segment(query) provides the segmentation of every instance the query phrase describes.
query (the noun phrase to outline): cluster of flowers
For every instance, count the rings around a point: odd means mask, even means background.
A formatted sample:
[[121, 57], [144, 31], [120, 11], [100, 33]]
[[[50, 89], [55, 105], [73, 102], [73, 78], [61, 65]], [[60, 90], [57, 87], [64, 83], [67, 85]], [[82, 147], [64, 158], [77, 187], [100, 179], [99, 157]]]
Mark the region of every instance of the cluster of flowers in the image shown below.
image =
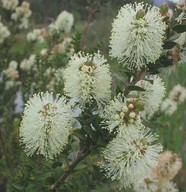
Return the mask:
[[[70, 132], [69, 131], [72, 126], [72, 112], [70, 104], [68, 104], [64, 96], [60, 97], [47, 92], [48, 93], [39, 93], [38, 95], [34, 95], [27, 104], [24, 113], [23, 119], [20, 130], [21, 141], [25, 144], [25, 150], [28, 155], [33, 155], [37, 151], [38, 154], [41, 154], [48, 158], [52, 158], [56, 155], [59, 154], [64, 147], [67, 143]], [[78, 53], [72, 57], [67, 68], [66, 68], [64, 72], [65, 88], [65, 92], [68, 97], [76, 98], [76, 103], [77, 101], [82, 108], [86, 102], [90, 104], [94, 99], [99, 103], [103, 102], [110, 97], [111, 78], [109, 70], [109, 65], [104, 63], [107, 61], [98, 53], [93, 55], [88, 54], [83, 56], [83, 53]], [[30, 122], [34, 122], [34, 126], [30, 123]]]
[[[17, 22], [18, 24], [19, 29], [26, 29], [28, 28], [28, 24], [29, 16], [30, 18], [32, 12], [31, 11], [29, 8], [30, 4], [28, 2], [24, 1], [22, 2], [21, 6], [17, 7], [18, 3], [18, 0], [2, 0], [2, 8], [6, 10], [11, 11], [11, 18], [12, 20]], [[11, 34], [7, 27], [1, 22], [0, 23], [0, 43], [3, 43], [6, 38]]]
[[155, 168], [153, 168], [151, 175], [147, 176], [149, 177], [141, 178], [135, 185], [134, 190], [137, 192], [154, 192], [158, 191], [165, 192], [171, 191], [172, 192], [178, 192], [178, 190], [175, 183], [172, 182], [172, 180], [177, 174], [181, 168], [182, 166], [182, 162], [180, 158], [175, 154], [174, 154], [170, 151], [163, 151], [158, 158], [158, 163]]
[[[5, 89], [7, 90], [11, 88], [21, 84], [21, 80], [20, 82], [19, 79], [20, 74], [19, 76], [18, 63], [15, 61], [11, 61], [9, 64], [8, 68], [4, 70], [3, 69], [3, 74], [4, 74], [6, 78], [5, 79]], [[28, 71], [34, 66], [35, 60], [35, 55], [32, 55], [28, 58], [30, 59], [25, 59], [21, 62], [19, 68], [20, 66], [20, 69], [24, 71]]]
[[2, 7], [6, 9], [7, 10], [15, 10], [15, 9], [17, 6], [19, 2], [17, 1], [19, 0], [2, 0]]
[[29, 20], [30, 15], [31, 17], [32, 11], [30, 9], [30, 4], [28, 2], [24, 1], [23, 1], [21, 5], [21, 6], [15, 8], [15, 12], [11, 15], [11, 18], [15, 21], [19, 23], [18, 27], [20, 28], [18, 29], [26, 29], [28, 28]]
[[[29, 58], [25, 58], [20, 62], [19, 67], [18, 67], [18, 63], [15, 61], [11, 61], [9, 67], [3, 71], [4, 74], [6, 78], [5, 85], [6, 90], [11, 88], [15, 86], [16, 85], [20, 85], [19, 76], [19, 72], [18, 68], [22, 71], [29, 73], [32, 71], [37, 71], [37, 69], [35, 65], [36, 61], [36, 55], [32, 53]], [[72, 39], [66, 35], [65, 36], [65, 37], [61, 39], [58, 43], [51, 48], [44, 48], [40, 51], [40, 55], [49, 59], [52, 59], [55, 54], [68, 53], [66, 54], [70, 57], [74, 52], [74, 50], [71, 44]], [[40, 43], [44, 42], [46, 37], [50, 35], [52, 36], [54, 32], [49, 31], [48, 33], [44, 28], [40, 28], [42, 29], [34, 29], [33, 32], [29, 32], [27, 35], [27, 40], [30, 42], [35, 43], [39, 42]], [[62, 78], [60, 74], [59, 76], [59, 71], [63, 70], [61, 69], [57, 70], [53, 68], [49, 67], [44, 74], [47, 78], [50, 76], [52, 77], [51, 80], [48, 85], [48, 90], [53, 91], [56, 81], [60, 81]], [[59, 15], [57, 21], [60, 17], [60, 23], [58, 22], [60, 27], [64, 28], [68, 28], [69, 33], [71, 29], [73, 24], [73, 15], [69, 13], [66, 11], [61, 11], [60, 16]], [[2, 36], [0, 31], [0, 39], [4, 40], [5, 36], [9, 36], [11, 34], [5, 26], [2, 26], [1, 30], [2, 32]], [[26, 2], [25, 1], [25, 6], [22, 6], [21, 10], [26, 14], [26, 11], [28, 7]], [[16, 62], [16, 66], [12, 67], [12, 62]], [[61, 32], [61, 36], [64, 31], [58, 31], [58, 33]]]
[[[118, 180], [121, 187], [127, 187], [134, 184], [144, 175], [144, 176], [148, 175], [156, 164], [158, 155], [162, 150], [162, 146], [159, 144], [154, 144], [157, 140], [157, 135], [150, 133], [150, 129], [143, 125], [143, 118], [147, 118], [153, 114], [159, 107], [162, 99], [164, 95], [165, 91], [164, 85], [160, 78], [156, 76], [152, 77], [151, 75], [151, 80], [153, 79], [152, 85], [149, 81], [141, 80], [135, 84], [142, 88], [146, 88], [144, 92], [136, 91], [134, 92], [135, 97], [125, 98], [120, 95], [118, 97], [111, 101], [109, 105], [105, 107], [105, 109], [101, 116], [104, 120], [103, 121], [103, 127], [107, 129], [111, 132], [116, 132], [117, 134], [116, 138], [111, 141], [108, 145], [103, 154], [105, 159], [106, 159], [106, 163], [103, 167], [107, 173], [106, 175], [113, 180]], [[133, 174], [135, 171], [135, 175]]]
[[[143, 125], [143, 119], [147, 119], [152, 116], [154, 112], [158, 110], [165, 93], [165, 89], [164, 84], [160, 78], [156, 76], [146, 76], [146, 79], [137, 82], [136, 86], [141, 88], [145, 91], [131, 91], [128, 99], [120, 95], [110, 102], [101, 115], [103, 119], [103, 126], [111, 132], [115, 132], [117, 137], [110, 142], [103, 153], [106, 163], [102, 166], [106, 171], [106, 177], [119, 181], [120, 187], [127, 187], [135, 184], [141, 177], [148, 175], [152, 172], [152, 168], [156, 166], [159, 154], [162, 150], [162, 146], [158, 143], [156, 145], [157, 138], [157, 134], [150, 133], [150, 129]], [[152, 7], [140, 3], [132, 5], [128, 4], [121, 8], [118, 15], [113, 24], [110, 45], [111, 49], [110, 53], [111, 57], [115, 57], [127, 67], [132, 70], [145, 68], [148, 63], [154, 63], [160, 56], [162, 50], [163, 38], [165, 27], [158, 8]], [[155, 39], [159, 39], [156, 42]]]
[[39, 43], [44, 42], [44, 38], [46, 33], [46, 31], [43, 27], [42, 29], [34, 29], [33, 32], [29, 32], [27, 35], [27, 40], [30, 42], [41, 42]]
[[177, 109], [179, 104], [183, 104], [181, 103], [185, 102], [186, 98], [186, 88], [182, 86], [179, 84], [178, 84], [173, 87], [173, 88], [169, 93], [168, 98], [166, 98], [163, 102], [161, 106], [161, 112], [162, 110], [165, 114], [169, 115], [172, 115]]
[[[72, 56], [66, 68], [62, 73], [64, 81], [64, 96], [55, 95], [49, 92], [36, 94], [30, 99], [26, 105], [20, 129], [20, 137], [26, 153], [30, 156], [36, 153], [52, 159], [62, 151], [68, 142], [68, 138], [73, 121], [72, 110], [77, 106], [83, 110], [95, 103], [97, 104], [102, 122], [102, 128], [115, 135], [115, 137], [107, 146], [103, 153], [105, 161], [102, 167], [106, 172], [107, 177], [118, 181], [121, 188], [136, 185], [141, 178], [145, 178], [144, 181], [153, 174], [153, 170], [156, 170], [155, 180], [161, 181], [159, 170], [164, 169], [165, 161], [158, 163], [159, 154], [163, 149], [161, 144], [157, 143], [157, 135], [150, 132], [150, 129], [144, 125], [144, 121], [148, 120], [159, 108], [165, 93], [165, 88], [161, 78], [155, 75], [146, 75], [144, 79], [136, 82], [135, 86], [141, 89], [138, 91], [131, 91], [127, 96], [121, 93], [111, 100], [111, 84], [112, 80], [109, 65], [104, 57], [99, 52], [92, 54], [87, 54], [80, 52]], [[166, 27], [158, 8], [149, 6], [142, 3], [134, 4], [135, 5], [127, 4], [121, 9], [113, 24], [110, 46], [110, 56], [117, 59], [126, 67], [131, 70], [138, 71], [142, 69], [146, 69], [149, 63], [154, 63], [161, 55], [165, 29]], [[64, 11], [51, 26], [51, 31], [59, 31], [68, 32], [74, 19]], [[180, 160], [171, 157], [167, 160], [170, 161], [170, 166], [174, 167], [174, 163]], [[69, 29], [66, 25], [66, 21], [62, 21], [63, 14], [70, 20]], [[176, 165], [175, 171], [168, 180], [172, 179], [180, 168], [181, 164]], [[57, 45], [51, 51], [58, 51], [61, 46]], [[75, 100], [75, 105], [70, 105], [70, 99]], [[49, 54], [46, 49], [43, 54]], [[154, 191], [159, 191], [159, 183], [158, 188]], [[54, 70], [50, 69], [49, 73]]]

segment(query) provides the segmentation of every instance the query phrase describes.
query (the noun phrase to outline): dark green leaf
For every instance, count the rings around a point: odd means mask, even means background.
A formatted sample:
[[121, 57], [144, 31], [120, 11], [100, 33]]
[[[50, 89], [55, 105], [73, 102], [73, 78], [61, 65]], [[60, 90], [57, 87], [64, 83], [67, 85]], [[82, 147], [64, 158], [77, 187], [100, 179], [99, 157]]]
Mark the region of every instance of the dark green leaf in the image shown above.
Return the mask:
[[122, 88], [120, 86], [118, 82], [116, 89], [116, 95], [118, 95], [118, 94], [123, 92]]
[[149, 83], [153, 84], [153, 80], [147, 79], [143, 79], [146, 81], [151, 82]]
[[24, 190], [24, 186], [21, 184], [11, 184], [13, 188], [14, 188], [21, 191]]
[[78, 130], [74, 130], [72, 134], [78, 137], [79, 139], [86, 140], [86, 138], [83, 131], [80, 129]]
[[61, 167], [62, 166], [62, 162], [55, 162], [54, 164], [53, 162], [52, 168], [56, 169], [54, 168], [58, 167]]
[[172, 41], [166, 41], [163, 46], [163, 49], [172, 49], [175, 45], [176, 47], [177, 43]]
[[176, 25], [173, 27], [173, 31], [174, 29], [177, 33], [181, 33], [186, 32], [186, 25], [182, 24], [178, 24], [180, 25]]
[[146, 91], [146, 90], [138, 86], [137, 86], [131, 85], [133, 86], [128, 86], [128, 89], [132, 91]]
[[108, 143], [104, 141], [103, 138], [99, 137], [98, 141], [97, 142], [98, 145], [102, 146], [106, 146], [107, 144]]
[[85, 124], [83, 123], [85, 123], [85, 119], [82, 117], [75, 117], [75, 119], [79, 121], [79, 123]]
[[50, 185], [52, 185], [55, 181], [54, 177], [51, 176], [51, 177], [46, 178], [45, 182]]
[[25, 165], [25, 169], [29, 174], [33, 168], [31, 166], [27, 165]]
[[79, 147], [79, 143], [80, 142], [76, 141], [72, 143], [71, 146], [71, 147], [73, 151], [77, 151]]

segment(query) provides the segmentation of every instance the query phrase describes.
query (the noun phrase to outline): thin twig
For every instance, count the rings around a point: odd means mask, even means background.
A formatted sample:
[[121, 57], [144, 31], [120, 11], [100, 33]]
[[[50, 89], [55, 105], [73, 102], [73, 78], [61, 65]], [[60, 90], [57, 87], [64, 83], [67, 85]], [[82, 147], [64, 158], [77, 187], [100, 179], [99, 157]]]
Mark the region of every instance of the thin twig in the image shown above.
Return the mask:
[[80, 150], [77, 157], [72, 163], [69, 167], [61, 176], [56, 183], [52, 186], [50, 191], [53, 192], [55, 192], [57, 188], [61, 187], [60, 186], [67, 178], [72, 172], [79, 162], [83, 160], [90, 152], [90, 151], [91, 150], [87, 149], [84, 148]]
[[5, 157], [6, 161], [6, 163], [9, 169], [11, 170], [12, 167], [10, 161], [8, 157], [8, 153], [6, 148], [5, 145], [2, 134], [1, 127], [0, 130], [0, 140], [1, 144], [2, 152]]
[[88, 31], [90, 25], [93, 20], [93, 16], [95, 12], [97, 5], [95, 0], [94, 2], [90, 8], [88, 17], [86, 26], [83, 33], [80, 46], [80, 48], [82, 51], [84, 47], [86, 42]]

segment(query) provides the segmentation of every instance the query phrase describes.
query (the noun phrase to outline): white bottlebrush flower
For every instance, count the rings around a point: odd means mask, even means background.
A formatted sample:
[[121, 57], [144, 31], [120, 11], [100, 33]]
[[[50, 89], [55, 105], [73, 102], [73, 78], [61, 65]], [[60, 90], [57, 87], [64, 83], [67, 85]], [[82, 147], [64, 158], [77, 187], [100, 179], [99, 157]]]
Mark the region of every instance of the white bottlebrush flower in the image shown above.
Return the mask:
[[104, 159], [105, 157], [106, 162], [103, 166], [106, 172], [106, 176], [112, 180], [116, 180], [120, 182], [120, 187], [126, 187], [132, 185], [137, 182], [140, 178], [144, 178], [146, 176], [150, 174], [152, 168], [156, 165], [159, 154], [162, 150], [162, 146], [159, 144], [154, 144], [157, 138], [155, 134], [149, 133], [149, 129], [144, 127], [142, 124], [140, 127], [132, 132], [134, 133], [127, 133], [127, 132], [120, 137], [119, 136], [114, 139], [110, 142], [106, 148], [103, 153]]
[[21, 83], [20, 81], [11, 80], [7, 80], [6, 82], [5, 80], [5, 90], [8, 90], [14, 87], [16, 87], [22, 84]]
[[109, 66], [109, 65], [105, 63], [107, 62], [105, 58], [98, 53], [92, 54], [94, 55], [88, 54], [84, 54], [80, 52], [79, 53], [72, 56], [67, 67], [64, 72], [64, 83], [65, 85], [64, 90], [67, 96], [77, 99], [77, 100], [81, 106], [83, 106], [87, 103], [89, 104], [94, 100], [99, 104], [106, 101], [110, 98], [111, 92], [110, 87], [111, 89], [111, 78]]
[[18, 65], [19, 64], [15, 61], [11, 61], [9, 64], [9, 67], [12, 68], [17, 69]]
[[64, 38], [62, 42], [58, 44], [53, 47], [52, 52], [53, 54], [58, 53], [65, 53], [69, 56], [72, 56], [73, 55], [75, 50], [74, 49], [72, 45], [71, 46], [72, 39], [70, 38]]
[[44, 37], [46, 33], [46, 32], [44, 28], [40, 29], [34, 29], [33, 32], [29, 32], [27, 35], [27, 40], [30, 42], [40, 42], [40, 43], [44, 41]]
[[127, 4], [122, 7], [117, 17], [113, 22], [112, 31], [110, 42], [110, 56], [115, 57], [130, 69], [134, 68], [139, 69], [144, 66], [145, 66], [149, 63], [153, 63], [159, 58], [162, 51], [163, 39], [164, 32], [165, 28], [165, 24], [162, 22], [162, 18], [159, 11], [159, 8], [155, 7], [151, 7], [143, 4], [144, 3], [133, 4]]
[[134, 185], [134, 191], [137, 192], [158, 192], [158, 188], [159, 182], [151, 173], [150, 175], [144, 178], [140, 178]]
[[162, 192], [179, 192], [178, 188], [177, 188], [176, 184], [171, 181], [167, 181], [162, 183], [161, 184], [160, 182], [159, 187], [157, 192], [161, 191]]
[[74, 22], [74, 18], [73, 14], [70, 13], [66, 11], [62, 11], [58, 16], [55, 22], [50, 25], [49, 28], [52, 30], [56, 30], [60, 32], [62, 31], [67, 33], [70, 32]]
[[118, 97], [111, 101], [105, 108], [103, 112], [100, 116], [104, 119], [102, 123], [103, 124], [103, 128], [105, 128], [109, 130], [109, 132], [111, 132], [115, 130], [118, 134], [122, 134], [126, 131], [134, 130], [132, 129], [136, 127], [135, 126], [141, 123], [140, 114], [143, 109], [143, 107], [144, 103], [143, 103], [136, 98], [124, 98], [123, 96], [119, 95], [118, 96]]
[[2, 7], [8, 10], [14, 10], [18, 4], [18, 0], [2, 0]]
[[134, 187], [134, 191], [137, 192], [178, 192], [178, 188], [177, 188], [176, 184], [171, 181], [169, 181], [161, 182], [152, 175], [146, 178], [142, 178], [135, 183]]
[[28, 2], [24, 1], [23, 1], [21, 5], [22, 6], [16, 7], [15, 12], [11, 15], [11, 19], [15, 21], [19, 22], [19, 29], [27, 29], [28, 27], [28, 20], [31, 15], [32, 11], [30, 9], [30, 4]]
[[16, 61], [12, 61], [9, 63], [9, 67], [5, 70], [3, 72], [7, 78], [8, 78], [14, 81], [15, 80], [18, 78], [19, 78], [19, 73], [17, 69], [18, 64], [17, 63]]
[[151, 76], [147, 79], [149, 80], [141, 80], [136, 83], [136, 86], [143, 88], [146, 91], [133, 91], [129, 94], [134, 95], [137, 97], [143, 102], [144, 102], [144, 116], [149, 115], [147, 116], [152, 116], [156, 110], [157, 111], [159, 109], [160, 105], [165, 94], [165, 88], [164, 83], [163, 83], [161, 78], [157, 76]]
[[176, 7], [180, 10], [182, 11], [178, 17], [175, 19], [180, 23], [181, 23], [186, 20], [186, 1], [184, 0], [179, 0], [177, 3]]
[[4, 43], [3, 42], [9, 35], [10, 37], [10, 33], [8, 29], [5, 25], [2, 25], [4, 24], [0, 22], [0, 43]]
[[42, 50], [41, 48], [40, 54], [43, 56], [47, 56], [49, 51], [47, 48], [43, 48]]
[[162, 112], [163, 112], [168, 115], [172, 115], [177, 109], [178, 104], [177, 103], [177, 102], [170, 100], [172, 99], [166, 98], [168, 99], [165, 99], [161, 105], [161, 108], [160, 108]]
[[182, 86], [179, 84], [178, 84], [173, 87], [173, 88], [170, 92], [168, 98], [166, 98], [163, 102], [161, 106], [161, 111], [168, 115], [172, 115], [177, 109], [179, 104], [183, 103], [186, 99], [186, 88]]
[[178, 39], [175, 40], [176, 44], [177, 42], [179, 46], [181, 50], [180, 49], [179, 55], [180, 59], [179, 64], [186, 63], [186, 32], [182, 33], [181, 33]]
[[179, 84], [178, 84], [174, 86], [172, 90], [171, 90], [169, 94], [169, 98], [174, 101], [179, 103], [183, 103], [186, 99], [186, 88], [182, 86]]
[[21, 69], [25, 71], [29, 71], [33, 66], [35, 62], [36, 58], [35, 54], [33, 54], [27, 59], [25, 59], [21, 62], [20, 67]]
[[162, 183], [166, 181], [172, 180], [175, 176], [176, 175], [177, 175], [179, 171], [182, 167], [182, 162], [181, 158], [174, 154], [170, 151], [165, 151], [161, 153], [158, 159], [158, 163], [156, 167], [154, 169], [153, 167], [153, 172], [156, 177]]
[[68, 141], [69, 131], [70, 126], [71, 128], [71, 116], [72, 118], [70, 107], [66, 105], [66, 102], [64, 97], [59, 98], [58, 94], [55, 98], [53, 93], [40, 93], [35, 95], [31, 98], [26, 105], [21, 125], [20, 130], [21, 143], [24, 145], [24, 149], [28, 156], [32, 156], [35, 153], [40, 154], [48, 158], [52, 158], [63, 150], [66, 145]]

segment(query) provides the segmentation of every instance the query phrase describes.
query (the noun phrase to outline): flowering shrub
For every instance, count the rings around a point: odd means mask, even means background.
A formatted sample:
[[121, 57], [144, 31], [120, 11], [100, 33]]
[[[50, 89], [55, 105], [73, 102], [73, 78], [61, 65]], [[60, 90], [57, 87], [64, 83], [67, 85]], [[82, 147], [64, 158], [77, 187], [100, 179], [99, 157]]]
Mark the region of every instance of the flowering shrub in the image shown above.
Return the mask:
[[[0, 138], [2, 149], [2, 161], [1, 166], [6, 166], [8, 171], [3, 171], [2, 181], [6, 183], [3, 187], [8, 191], [100, 191], [107, 191], [130, 190], [140, 192], [179, 191], [173, 179], [182, 167], [182, 159], [162, 142], [158, 135], [160, 128], [158, 127], [163, 121], [160, 116], [172, 115], [176, 110], [178, 104], [184, 102], [186, 98], [186, 90], [178, 84], [170, 92], [168, 98], [163, 101], [166, 89], [164, 81], [165, 72], [185, 63], [186, 26], [185, 21], [185, 1], [177, 4], [177, 17], [170, 16], [168, 4], [159, 8], [143, 3], [125, 4], [120, 10], [113, 23], [109, 45], [110, 49], [108, 53], [96, 48], [92, 51], [86, 43], [86, 38], [90, 20], [94, 13], [98, 10], [100, 5], [96, 0], [91, 6], [87, 25], [82, 33], [74, 32], [72, 26], [76, 24], [73, 14], [63, 10], [55, 20], [46, 27], [31, 30], [24, 36], [25, 48], [20, 52], [14, 50], [13, 45], [18, 42], [23, 30], [29, 28], [29, 20], [31, 16], [30, 3], [23, 1], [20, 5], [18, 1], [2, 0], [0, 6], [2, 13], [0, 25], [1, 71], [0, 89], [3, 93], [0, 99], [2, 105], [0, 109]], [[19, 110], [14, 106], [19, 95], [22, 105]], [[16, 148], [15, 156], [8, 156], [11, 148]], [[9, 142], [5, 145], [5, 138]], [[158, 125], [154, 130], [153, 125]], [[106, 185], [105, 189], [101, 188]]]

